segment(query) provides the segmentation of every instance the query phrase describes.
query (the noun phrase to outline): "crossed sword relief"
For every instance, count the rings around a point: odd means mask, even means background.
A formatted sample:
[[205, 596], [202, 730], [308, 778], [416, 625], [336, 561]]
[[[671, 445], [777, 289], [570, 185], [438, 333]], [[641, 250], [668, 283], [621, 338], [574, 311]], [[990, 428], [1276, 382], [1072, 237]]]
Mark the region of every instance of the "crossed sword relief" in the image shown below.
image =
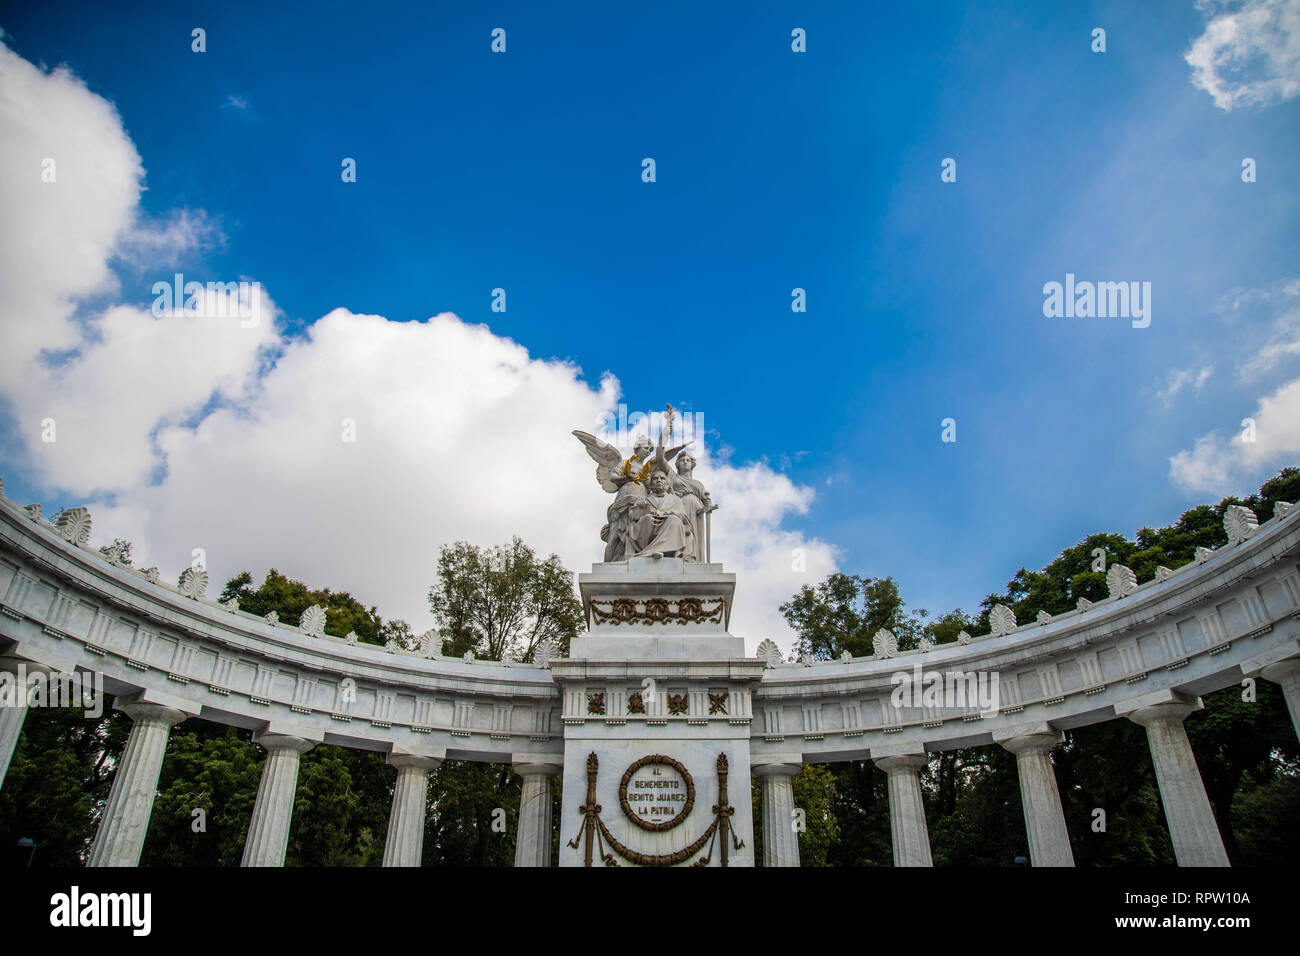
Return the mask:
[[[587, 798], [579, 808], [584, 823], [566, 846], [578, 850], [580, 838], [583, 842], [585, 867], [593, 866], [594, 851], [598, 851], [602, 862], [607, 866], [620, 866], [613, 853], [633, 864], [643, 866], [672, 866], [685, 862], [708, 844], [707, 853], [691, 865], [696, 867], [709, 866], [716, 844], [719, 854], [719, 865], [727, 868], [729, 848], [741, 849], [746, 845], [738, 837], [730, 821], [736, 809], [729, 804], [727, 789], [728, 762], [725, 754], [719, 753], [716, 764], [719, 788], [717, 804], [712, 807], [713, 819], [708, 828], [694, 841], [684, 848], [665, 854], [646, 854], [629, 848], [612, 835], [601, 818], [602, 807], [597, 803], [596, 791], [599, 760], [593, 751], [587, 758]], [[606, 851], [606, 843], [613, 852]]]

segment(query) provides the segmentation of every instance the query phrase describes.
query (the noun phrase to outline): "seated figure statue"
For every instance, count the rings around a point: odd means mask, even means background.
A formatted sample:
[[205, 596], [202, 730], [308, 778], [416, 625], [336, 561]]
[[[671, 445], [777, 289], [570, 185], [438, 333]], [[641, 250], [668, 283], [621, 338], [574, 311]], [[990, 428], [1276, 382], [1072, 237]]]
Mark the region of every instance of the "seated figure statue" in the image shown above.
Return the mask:
[[693, 522], [681, 499], [669, 491], [670, 477], [664, 470], [656, 470], [649, 478], [648, 494], [631, 500], [629, 510], [631, 555], [635, 556], [668, 557], [676, 556], [688, 561], [698, 560]]

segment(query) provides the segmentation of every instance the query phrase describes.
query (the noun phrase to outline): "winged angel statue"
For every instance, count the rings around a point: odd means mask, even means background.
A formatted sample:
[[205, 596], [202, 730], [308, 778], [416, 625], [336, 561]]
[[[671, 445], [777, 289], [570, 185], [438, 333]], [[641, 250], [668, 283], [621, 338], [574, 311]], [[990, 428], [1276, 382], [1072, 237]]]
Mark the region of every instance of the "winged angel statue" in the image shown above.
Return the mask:
[[[681, 557], [687, 561], [710, 560], [709, 514], [716, 508], [703, 484], [693, 476], [695, 460], [689, 453], [680, 454], [691, 442], [665, 449], [665, 433], [671, 438], [673, 411], [668, 405], [667, 428], [661, 432], [656, 447], [646, 435], [636, 437], [631, 457], [625, 459], [616, 447], [580, 430], [573, 431], [597, 466], [596, 478], [602, 489], [616, 496], [607, 509], [607, 521], [599, 536], [606, 543], [604, 561], [622, 561], [634, 556]], [[672, 460], [678, 459], [679, 468], [674, 468]]]

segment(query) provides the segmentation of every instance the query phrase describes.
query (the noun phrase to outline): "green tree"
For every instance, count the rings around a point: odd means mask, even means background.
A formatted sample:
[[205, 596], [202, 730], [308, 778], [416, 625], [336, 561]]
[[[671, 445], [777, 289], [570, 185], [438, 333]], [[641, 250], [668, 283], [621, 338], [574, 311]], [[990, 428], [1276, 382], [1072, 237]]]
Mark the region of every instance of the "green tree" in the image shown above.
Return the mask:
[[836, 659], [846, 650], [858, 658], [873, 654], [873, 636], [881, 629], [891, 630], [898, 639], [900, 650], [915, 648], [924, 629], [922, 620], [928, 612], [919, 609], [914, 616], [908, 613], [893, 578], [867, 578], [856, 575], [833, 573], [815, 587], [804, 585], [791, 600], [781, 605], [779, 610], [797, 634], [796, 650], [818, 660]]
[[31, 839], [38, 845], [31, 865], [67, 867], [83, 865], [112, 783], [116, 757], [124, 747], [132, 725], [128, 716], [107, 706], [100, 718], [87, 718], [81, 708], [29, 708], [0, 795], [0, 844], [8, 855], [19, 839]]
[[249, 732], [192, 718], [172, 731], [140, 863], [146, 866], [238, 866], [242, 859], [244, 843], [253, 808], [265, 755], [248, 740]]
[[367, 608], [345, 591], [334, 592], [327, 589], [312, 590], [302, 582], [291, 579], [271, 568], [260, 587], [253, 588], [251, 573], [244, 571], [228, 581], [218, 599], [224, 602], [233, 598], [238, 599], [240, 610], [263, 617], [274, 610], [282, 622], [297, 624], [303, 612], [313, 605], [320, 605], [326, 613], [325, 633], [343, 638], [350, 632], [356, 632], [359, 640], [367, 643], [382, 644], [388, 635], [381, 633], [384, 624], [375, 607]]
[[441, 548], [438, 564], [438, 582], [429, 588], [429, 602], [443, 639], [443, 653], [455, 657], [472, 650], [479, 659], [500, 660], [508, 653], [515, 660], [529, 660], [538, 644], [547, 639], [554, 641], [561, 654], [567, 654], [570, 638], [584, 626], [582, 607], [574, 591], [573, 575], [554, 553], [543, 562], [516, 536], [510, 544], [483, 549], [463, 541]]

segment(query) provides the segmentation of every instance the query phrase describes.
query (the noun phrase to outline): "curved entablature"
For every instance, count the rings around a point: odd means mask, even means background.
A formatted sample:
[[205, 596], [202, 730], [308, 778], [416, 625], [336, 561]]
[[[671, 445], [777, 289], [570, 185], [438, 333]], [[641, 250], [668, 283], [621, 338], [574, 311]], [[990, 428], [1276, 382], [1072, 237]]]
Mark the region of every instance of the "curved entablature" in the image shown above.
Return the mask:
[[[1111, 597], [1065, 614], [1019, 625], [1008, 608], [995, 608], [990, 635], [900, 653], [889, 632], [878, 633], [873, 658], [782, 664], [769, 641], [758, 649], [768, 666], [730, 710], [731, 722], [750, 722], [754, 760], [821, 761], [939, 750], [995, 741], [1027, 726], [1063, 729], [1113, 718], [1154, 702], [1211, 692], [1300, 652], [1300, 521], [1284, 502], [1263, 526], [1247, 509], [1232, 505], [1224, 517], [1230, 544], [1216, 551], [1198, 549], [1195, 561], [1139, 586], [1130, 570], [1116, 564], [1107, 571]], [[106, 555], [87, 547], [91, 516], [81, 508], [62, 513], [54, 526], [41, 520], [38, 506], [21, 507], [4, 497], [0, 483], [0, 642], [20, 657], [60, 668], [102, 672], [108, 689], [228, 724], [371, 750], [502, 761], [563, 753], [561, 693], [548, 667], [425, 656], [323, 635], [323, 615], [308, 612], [298, 627], [269, 621], [206, 599], [206, 573], [187, 568], [174, 588], [158, 581], [156, 572], [131, 569], [111, 549]], [[637, 720], [636, 715], [588, 713], [581, 686], [569, 686], [564, 719]], [[657, 718], [698, 722], [694, 700], [707, 703], [707, 694], [692, 694], [686, 711]], [[949, 698], [926, 696], [936, 673]]]
[[562, 751], [558, 693], [545, 667], [424, 656], [323, 635], [319, 621], [304, 620], [302, 628], [279, 624], [206, 600], [191, 568], [182, 574], [176, 589], [158, 582], [156, 573], [139, 572], [86, 547], [90, 519], [83, 509], [63, 513], [57, 526], [42, 521], [37, 506], [23, 508], [3, 497], [0, 484], [0, 642], [11, 654], [60, 669], [101, 672], [109, 693], [135, 696], [217, 722], [370, 750], [506, 761], [521, 754], [554, 754]]
[[1058, 730], [1116, 718], [1153, 703], [1196, 696], [1239, 683], [1270, 664], [1300, 655], [1300, 524], [1293, 505], [1280, 503], [1272, 520], [1260, 526], [1248, 509], [1232, 505], [1224, 519], [1230, 543], [1220, 550], [1198, 549], [1195, 560], [1174, 572], [1161, 567], [1155, 579], [1139, 586], [1131, 570], [1115, 564], [1108, 573], [1111, 597], [1053, 618], [1041, 613], [1036, 621], [1018, 625], [1008, 608], [998, 606], [992, 615], [993, 633], [973, 639], [966, 634], [956, 643], [899, 652], [887, 631], [876, 636], [876, 657], [781, 665], [767, 648], [769, 668], [754, 698], [755, 721], [753, 749], [756, 759], [843, 760], [903, 752], [935, 751], [994, 742], [1029, 727]]

